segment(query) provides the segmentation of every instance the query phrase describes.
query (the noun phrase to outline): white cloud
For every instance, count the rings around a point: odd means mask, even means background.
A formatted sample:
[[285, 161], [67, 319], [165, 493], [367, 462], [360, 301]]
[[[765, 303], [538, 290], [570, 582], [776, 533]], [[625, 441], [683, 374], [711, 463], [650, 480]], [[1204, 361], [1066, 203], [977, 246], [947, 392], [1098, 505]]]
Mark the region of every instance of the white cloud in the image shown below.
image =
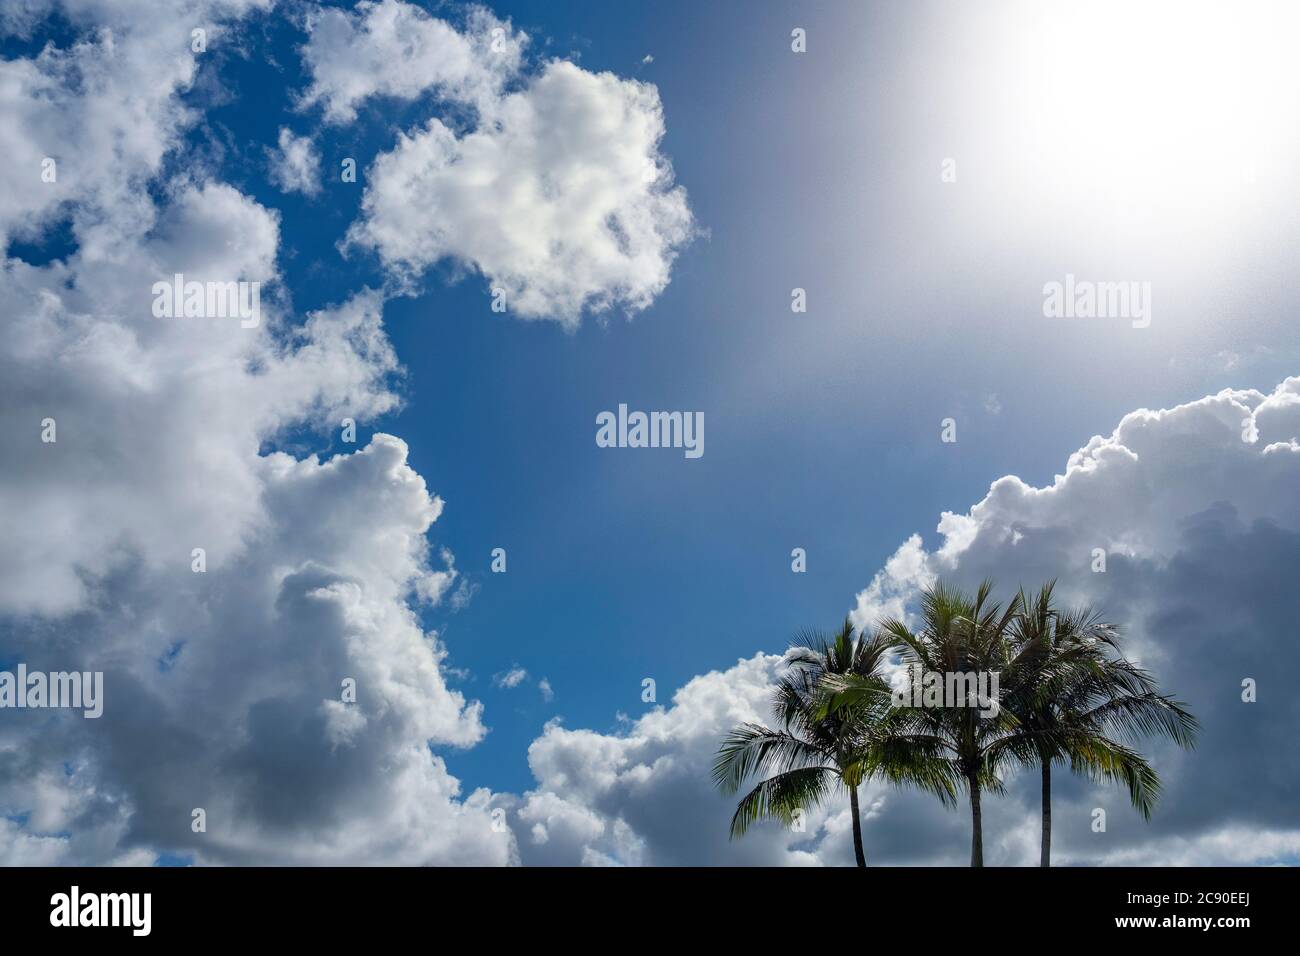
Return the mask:
[[[466, 795], [430, 746], [470, 747], [485, 735], [481, 706], [445, 685], [443, 647], [414, 614], [414, 603], [470, 599], [446, 551], [435, 560], [426, 535], [443, 507], [408, 464], [401, 440], [379, 433], [362, 450], [323, 461], [264, 451], [284, 433], [372, 419], [398, 406], [388, 382], [399, 366], [381, 325], [383, 294], [368, 289], [297, 324], [278, 282], [279, 216], [230, 186], [196, 175], [158, 178], [194, 118], [178, 101], [197, 73], [187, 24], [208, 21], [211, 44], [247, 6], [216, 3], [188, 14], [74, 1], [64, 6], [84, 36], [75, 46], [3, 62], [0, 111], [18, 169], [38, 178], [44, 154], [60, 160], [57, 184], [5, 191], [0, 202], [3, 235], [30, 235], [69, 215], [76, 247], [65, 259], [37, 267], [9, 260], [0, 281], [13, 320], [0, 344], [0, 423], [17, 442], [5, 445], [0, 494], [8, 545], [0, 554], [0, 613], [7, 621], [6, 653], [33, 665], [105, 671], [105, 714], [93, 723], [48, 715], [6, 722], [0, 738], [1, 851], [9, 862], [149, 862], [157, 849], [192, 854], [204, 862], [503, 863], [517, 858], [513, 837], [491, 830], [490, 809], [503, 799], [481, 789]], [[480, 10], [470, 14], [463, 34], [392, 2], [317, 14], [306, 54], [314, 78], [306, 100], [322, 103], [330, 121], [348, 119], [369, 95], [413, 96], [427, 91], [493, 115], [481, 138], [458, 145], [502, 162], [490, 176], [524, 175], [500, 150], [533, 148], [544, 201], [514, 208], [539, 217], [538, 229], [582, 232], [574, 169], [592, 161], [590, 199], [617, 239], [615, 256], [599, 234], [537, 266], [487, 244], [445, 254], [504, 262], [520, 310], [644, 305], [666, 280], [674, 237], [648, 235], [674, 217], [685, 231], [690, 215], [656, 151], [663, 121], [653, 89], [555, 64], [517, 95], [502, 92], [517, 75], [524, 38]], [[261, 282], [264, 320], [253, 329], [214, 319], [155, 319], [153, 284], [180, 271], [190, 280]], [[311, 140], [283, 130], [275, 175], [284, 189], [312, 190], [317, 162]], [[474, 190], [457, 169], [427, 186], [442, 202], [470, 202]], [[578, 154], [534, 126], [551, 119], [572, 123]], [[556, 266], [573, 270], [568, 290], [542, 280]], [[40, 443], [40, 421], [57, 419], [58, 442]], [[195, 807], [207, 811], [207, 833], [189, 829]], [[190, 569], [195, 547], [206, 552], [206, 572]], [[356, 702], [341, 697], [348, 680], [356, 682]]]
[[276, 150], [268, 150], [268, 164], [271, 181], [286, 193], [300, 192], [311, 197], [320, 192], [320, 155], [311, 136], [297, 136], [285, 126], [279, 132]]
[[[117, 862], [134, 847], [161, 847], [215, 862], [506, 862], [513, 853], [509, 841], [491, 831], [487, 792], [464, 796], [428, 743], [467, 747], [482, 738], [481, 706], [445, 686], [437, 635], [424, 634], [407, 601], [442, 595], [448, 572], [431, 568], [427, 532], [443, 507], [408, 466], [403, 442], [379, 433], [359, 452], [322, 461], [259, 453], [260, 444], [297, 421], [335, 427], [343, 414], [363, 419], [394, 404], [382, 381], [394, 364], [371, 292], [319, 314], [282, 340], [268, 332], [153, 319], [148, 310], [149, 266], [168, 251], [154, 240], [122, 252], [139, 270], [135, 276], [80, 254], [67, 267], [15, 268], [2, 282], [26, 327], [0, 344], [4, 427], [25, 443], [21, 454], [5, 455], [0, 504], [12, 546], [3, 550], [0, 610], [14, 622], [5, 650], [30, 664], [106, 671], [105, 715], [98, 721], [7, 720], [0, 750], [10, 757], [0, 781], [0, 804], [17, 813], [52, 804], [49, 794], [31, 795], [19, 781], [88, 752], [96, 755], [56, 783], [65, 819], [46, 830], [34, 820], [12, 863], [38, 845], [63, 862]], [[175, 249], [197, 251], [184, 234], [187, 205], [207, 200], [203, 236], [222, 236], [213, 217], [259, 215], [226, 187], [211, 186], [179, 195]], [[42, 446], [37, 425], [46, 413], [58, 420], [58, 443]], [[208, 833], [190, 833], [190, 809], [207, 809]], [[357, 703], [339, 703], [344, 678], [358, 682]], [[207, 549], [207, 572], [191, 571], [193, 547]], [[51, 846], [41, 834], [67, 830], [79, 835]]]
[[355, 120], [358, 106], [373, 95], [410, 99], [429, 92], [449, 100], [481, 107], [493, 102], [519, 68], [527, 37], [483, 8], [470, 7], [463, 31], [402, 0], [360, 3], [350, 12], [335, 8], [316, 8], [307, 19], [309, 38], [301, 53], [313, 80], [301, 99], [303, 108], [322, 103], [328, 123], [343, 123]]
[[654, 707], [617, 736], [565, 727], [555, 719], [529, 747], [529, 764], [538, 785], [515, 806], [514, 821], [523, 862], [552, 865], [815, 864], [823, 824], [833, 828], [833, 809], [809, 810], [805, 833], [795, 833], [775, 825], [758, 827], [739, 842], [727, 840], [733, 804], [713, 789], [708, 771], [721, 736], [738, 722], [768, 720], [771, 682], [782, 667], [782, 657], [759, 654], [725, 671], [696, 676], [675, 694], [670, 707]]
[[442, 259], [451, 259], [484, 275], [492, 289], [502, 289], [507, 310], [526, 318], [550, 317], [576, 326], [584, 309], [599, 313], [620, 307], [630, 312], [646, 308], [667, 285], [677, 251], [693, 236], [693, 222], [684, 189], [674, 185], [671, 165], [658, 149], [664, 130], [662, 107], [655, 87], [605, 73], [593, 74], [565, 61], [552, 61], [521, 90], [479, 105], [485, 117], [474, 131], [460, 134], [435, 117], [421, 130], [401, 136], [395, 149], [378, 157], [368, 173], [362, 215], [349, 232], [348, 245], [373, 248], [392, 271], [408, 280]]
[[[0, 449], [0, 508], [7, 544], [0, 552], [0, 606], [7, 656], [38, 668], [105, 671], [104, 714], [92, 722], [58, 712], [20, 711], [0, 727], [0, 855], [5, 863], [148, 863], [162, 850], [216, 863], [506, 863], [516, 854], [509, 835], [492, 832], [490, 792], [465, 793], [432, 747], [470, 747], [483, 737], [482, 707], [446, 685], [439, 637], [424, 630], [412, 604], [445, 596], [455, 575], [449, 554], [435, 564], [427, 535], [443, 506], [409, 465], [404, 442], [379, 432], [359, 451], [322, 460], [264, 451], [287, 431], [337, 429], [343, 416], [368, 421], [398, 406], [388, 383], [398, 363], [381, 325], [382, 296], [368, 289], [296, 323], [277, 287], [278, 216], [226, 184], [187, 178], [157, 180], [159, 156], [178, 146], [186, 120], [174, 97], [192, 75], [187, 36], [172, 24], [194, 22], [151, 7], [70, 3], [69, 16], [114, 27], [69, 50], [3, 64], [21, 83], [0, 94], [0, 110], [18, 111], [18, 134], [44, 135], [76, 159], [61, 183], [78, 246], [65, 260], [38, 267], [10, 259], [0, 276], [7, 326], [0, 343], [0, 427], [14, 439]], [[179, 271], [189, 279], [263, 282], [263, 323], [252, 329], [221, 319], [162, 319], [152, 316], [152, 284]], [[0, 229], [24, 229], [53, 207], [22, 189], [2, 191]], [[44, 417], [57, 420], [57, 442], [39, 440]], [[207, 833], [191, 831], [191, 810], [206, 810]], [[57, 100], [60, 109], [26, 110], [40, 94]], [[206, 572], [191, 570], [195, 547], [206, 549]], [[344, 703], [341, 685], [356, 681], [356, 701]]]
[[1170, 836], [1112, 849], [1097, 856], [1062, 857], [1061, 863], [1068, 865], [1191, 867], [1244, 866], [1271, 865], [1300, 857], [1300, 830], [1273, 830], [1240, 825], [1227, 825], [1192, 837]]
[[528, 678], [528, 672], [523, 668], [516, 665], [507, 671], [495, 674], [492, 679], [494, 685], [500, 688], [512, 689], [518, 686]]
[[856, 607], [850, 612], [850, 619], [858, 631], [875, 627], [886, 618], [906, 619], [906, 603], [917, 590], [933, 583], [935, 576], [928, 566], [927, 558], [919, 535], [912, 535], [888, 560], [884, 568], [875, 574], [869, 586], [857, 595]]
[[[0, 244], [15, 235], [29, 236], [68, 210], [67, 203], [84, 203], [83, 225], [92, 221], [94, 209], [113, 207], [116, 213], [80, 241], [113, 242], [114, 228], [131, 216], [147, 216], [151, 208], [142, 186], [156, 171], [180, 131], [195, 119], [174, 95], [190, 86], [197, 70], [197, 55], [191, 52], [190, 31], [195, 23], [208, 23], [210, 37], [218, 38], [233, 20], [252, 9], [269, 6], [269, 0], [186, 3], [182, 0], [160, 0], [148, 7], [97, 0], [70, 0], [57, 6], [78, 32], [78, 40], [67, 48], [48, 44], [38, 56], [0, 59], [0, 147], [13, 188], [0, 190]], [[54, 3], [31, 3], [7, 25], [25, 30], [51, 12]], [[42, 181], [42, 160], [56, 160], [57, 182]]]
[[485, 276], [490, 288], [502, 290], [506, 310], [525, 318], [555, 318], [572, 328], [585, 311], [644, 310], [666, 287], [677, 251], [693, 236], [694, 227], [684, 188], [674, 185], [671, 164], [659, 150], [665, 124], [658, 93], [654, 86], [552, 60], [533, 76], [522, 71], [527, 37], [481, 8], [471, 8], [461, 29], [398, 0], [359, 4], [353, 12], [318, 9], [308, 19], [303, 58], [312, 78], [301, 105], [323, 104], [328, 123], [351, 122], [364, 101], [379, 94], [406, 99], [427, 96], [472, 109], [472, 121], [432, 118], [424, 128], [402, 134], [395, 148], [379, 155], [368, 171], [361, 218], [350, 228], [345, 248], [372, 248], [395, 277], [407, 284], [443, 259]]
[[[986, 498], [964, 515], [944, 514], [939, 529], [946, 539], [931, 563], [932, 571], [955, 567], [979, 553], [1008, 545], [1014, 532], [1064, 534], [1078, 549], [1064, 569], [1088, 568], [1093, 546], [1132, 556], [1168, 559], [1180, 545], [1186, 519], [1222, 501], [1232, 503], [1242, 522], [1269, 519], [1294, 528], [1297, 512], [1294, 500], [1283, 491], [1294, 478], [1298, 457], [1287, 445], [1300, 434], [1300, 379], [1289, 379], [1268, 396], [1253, 390], [1229, 390], [1165, 411], [1138, 410], [1126, 416], [1109, 438], [1097, 436], [1070, 457], [1065, 472], [1046, 488], [1035, 488], [1010, 475], [993, 483]], [[1261, 440], [1254, 443], [1242, 440], [1249, 420], [1256, 423]]]
[[[1280, 687], [1300, 679], [1300, 668], [1286, 646], [1297, 608], [1283, 569], [1300, 560], [1300, 505], [1294, 492], [1300, 475], [1300, 378], [1290, 378], [1269, 393], [1232, 389], [1163, 411], [1139, 410], [1125, 416], [1111, 436], [1091, 438], [1048, 487], [1036, 488], [1011, 475], [992, 483], [988, 495], [965, 514], [944, 513], [938, 527], [943, 543], [926, 553], [913, 536], [890, 561], [908, 570], [886, 579], [905, 582], [891, 593], [896, 602], [909, 603], [908, 587], [940, 576], [968, 586], [991, 576], [1006, 590], [1055, 578], [1063, 601], [1098, 606], [1128, 634], [1128, 652], [1153, 670], [1166, 690], [1186, 700], [1203, 723], [1202, 741], [1192, 756], [1161, 742], [1148, 745], [1167, 789], [1150, 825], [1135, 820], [1119, 792], [1068, 779], [1058, 782], [1056, 852], [1063, 862], [1168, 865], [1266, 861], [1300, 840], [1300, 818], [1286, 797], [1300, 762], [1276, 756], [1300, 710], [1287, 696], [1248, 706], [1239, 700], [1241, 678], [1265, 672]], [[1008, 833], [1033, 817], [1037, 801], [1028, 783], [1005, 800]], [[1002, 846], [1005, 862], [1032, 858], [1036, 840]], [[1093, 834], [1087, 823], [1097, 806], [1111, 808], [1108, 834]], [[1222, 833], [1253, 834], [1236, 853], [1222, 853]], [[858, 597], [858, 616], [875, 604], [875, 583]], [[1107, 554], [1106, 573], [1093, 573], [1094, 548]]]
[[48, 416], [57, 421], [58, 442], [41, 446], [42, 456], [20, 455], [0, 486], [0, 504], [26, 515], [12, 530], [15, 547], [0, 555], [0, 609], [64, 614], [84, 606], [90, 582], [133, 560], [168, 564], [202, 546], [218, 564], [265, 520], [257, 450], [262, 441], [297, 419], [335, 425], [345, 413], [365, 420], [397, 405], [382, 380], [397, 364], [379, 323], [380, 299], [366, 292], [337, 308], [314, 315], [284, 339], [271, 333], [272, 319], [256, 329], [240, 329], [238, 320], [154, 318], [151, 285], [180, 271], [192, 279], [275, 281], [277, 217], [226, 185], [181, 186], [148, 233], [121, 239], [111, 251], [85, 246], [68, 261], [37, 269], [15, 262], [0, 280], [14, 313], [0, 351], [8, 393], [0, 416], [15, 435], [38, 435], [37, 424]]

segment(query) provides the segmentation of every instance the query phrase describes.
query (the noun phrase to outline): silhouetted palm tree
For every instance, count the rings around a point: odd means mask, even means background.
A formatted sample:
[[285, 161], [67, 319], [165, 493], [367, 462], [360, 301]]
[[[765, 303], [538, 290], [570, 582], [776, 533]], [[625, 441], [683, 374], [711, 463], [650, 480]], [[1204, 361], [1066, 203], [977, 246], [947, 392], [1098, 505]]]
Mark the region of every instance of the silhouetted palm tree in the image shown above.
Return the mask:
[[[937, 584], [924, 592], [920, 603], [921, 627], [915, 634], [896, 618], [882, 622], [882, 631], [899, 652], [903, 663], [933, 673], [999, 674], [1004, 682], [1011, 664], [1006, 636], [1019, 611], [1019, 598], [1004, 607], [990, 600], [992, 582], [983, 582], [972, 599], [955, 588]], [[972, 821], [971, 866], [983, 867], [982, 796], [985, 791], [1000, 793], [1004, 789], [996, 771], [1014, 738], [1015, 717], [1002, 709], [986, 717], [981, 708], [968, 701], [961, 706], [908, 708], [916, 722], [916, 732], [930, 734], [949, 755], [958, 778], [964, 782], [970, 801]]]
[[[760, 780], [739, 802], [731, 823], [731, 837], [741, 836], [754, 821], [773, 818], [789, 825], [797, 812], [818, 805], [841, 782], [849, 792], [856, 865], [865, 866], [858, 792], [864, 782], [874, 776], [925, 788], [951, 804], [956, 790], [947, 775], [947, 765], [892, 731], [897, 719], [890, 706], [890, 685], [881, 674], [889, 644], [879, 639], [856, 637], [848, 620], [831, 642], [816, 634], [805, 635], [788, 654], [788, 672], [778, 683], [773, 702], [776, 730], [752, 722], [733, 729], [722, 742], [713, 769], [714, 782], [724, 793], [735, 793], [750, 779]], [[855, 700], [832, 710], [826, 704], [822, 685], [830, 674], [854, 679]]]
[[1051, 770], [1054, 763], [1068, 763], [1072, 772], [1087, 775], [1093, 780], [1124, 783], [1132, 802], [1146, 820], [1161, 788], [1158, 774], [1140, 754], [1127, 745], [1147, 736], [1166, 736], [1182, 747], [1193, 747], [1198, 723], [1179, 701], [1159, 693], [1153, 676], [1122, 657], [1116, 629], [1089, 608], [1063, 613], [1052, 604], [1054, 582], [1044, 586], [1033, 600], [1020, 595], [1021, 609], [1010, 637], [1014, 659], [1014, 684], [1004, 696], [1003, 706], [1017, 718], [1016, 742], [1009, 749], [1026, 763], [1039, 765], [1042, 782], [1042, 828], [1040, 866], [1050, 866], [1051, 822]]

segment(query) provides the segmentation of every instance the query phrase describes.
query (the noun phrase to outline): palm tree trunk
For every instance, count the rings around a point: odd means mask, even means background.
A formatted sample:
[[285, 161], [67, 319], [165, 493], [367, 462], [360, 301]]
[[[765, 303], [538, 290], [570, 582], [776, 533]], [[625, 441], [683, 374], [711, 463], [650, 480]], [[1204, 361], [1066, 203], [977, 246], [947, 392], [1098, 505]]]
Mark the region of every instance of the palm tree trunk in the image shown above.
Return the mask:
[[857, 867], [866, 867], [862, 838], [857, 786], [849, 786], [854, 844]]
[[971, 867], [983, 867], [982, 838], [982, 819], [980, 787], [977, 778], [973, 775], [968, 778], [972, 819]]
[[1042, 827], [1040, 867], [1050, 867], [1051, 823], [1051, 774], [1050, 761], [1042, 760]]

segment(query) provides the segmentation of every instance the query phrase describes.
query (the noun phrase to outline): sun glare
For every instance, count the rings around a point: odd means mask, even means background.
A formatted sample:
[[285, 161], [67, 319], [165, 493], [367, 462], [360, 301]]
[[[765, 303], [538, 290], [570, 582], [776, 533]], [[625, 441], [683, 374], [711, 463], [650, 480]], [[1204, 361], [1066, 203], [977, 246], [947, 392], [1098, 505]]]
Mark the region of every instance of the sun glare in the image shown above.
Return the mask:
[[1001, 13], [989, 23], [983, 61], [996, 63], [994, 83], [1004, 106], [985, 110], [1008, 183], [1045, 200], [1044, 212], [1070, 214], [1073, 222], [1087, 222], [1089, 206], [1133, 220], [1157, 219], [1166, 224], [1213, 226], [1238, 216], [1281, 180], [1289, 189], [1296, 143], [1296, 111], [1300, 106], [1300, 59], [1293, 47], [1300, 30], [1300, 3], [1203, 4], [1126, 2], [1023, 5]]

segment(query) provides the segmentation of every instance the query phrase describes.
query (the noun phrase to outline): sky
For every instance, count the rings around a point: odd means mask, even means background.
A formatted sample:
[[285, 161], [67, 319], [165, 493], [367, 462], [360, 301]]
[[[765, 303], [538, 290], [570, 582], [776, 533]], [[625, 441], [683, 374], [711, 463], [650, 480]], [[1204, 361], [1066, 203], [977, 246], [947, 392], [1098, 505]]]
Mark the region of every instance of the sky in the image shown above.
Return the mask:
[[[1284, 5], [1049, 3], [492, 3], [31, 0], [0, 13], [1, 279], [0, 442], [0, 667], [105, 672], [104, 717], [27, 709], [0, 712], [0, 860], [6, 863], [828, 865], [852, 863], [846, 799], [816, 809], [800, 834], [773, 825], [728, 841], [729, 805], [707, 779], [713, 751], [731, 725], [764, 719], [783, 653], [798, 631], [909, 615], [927, 583], [994, 578], [1002, 594], [1055, 577], [1065, 598], [1103, 607], [1165, 688], [1189, 702], [1206, 729], [1195, 753], [1151, 745], [1166, 791], [1149, 824], [1113, 789], [1059, 780], [1054, 850], [1059, 863], [1167, 865], [1293, 863], [1300, 851], [1296, 809], [1294, 569], [1300, 553], [1300, 359], [1293, 324], [1297, 135], [1291, 124], [1300, 89], [1288, 42], [1300, 14]], [[962, 864], [970, 821], [927, 798], [872, 784], [864, 835], [872, 863]], [[705, 453], [598, 446], [597, 415], [618, 408], [702, 413]], [[261, 283], [259, 321], [156, 315], [152, 285], [179, 272], [198, 281]], [[988, 863], [1037, 861], [1037, 780], [1016, 778], [985, 813]], [[1044, 287], [1068, 279], [1149, 289], [1144, 315], [1049, 316]], [[1244, 678], [1260, 681], [1257, 702], [1240, 700]], [[1097, 806], [1111, 814], [1105, 834], [1090, 829]]]

